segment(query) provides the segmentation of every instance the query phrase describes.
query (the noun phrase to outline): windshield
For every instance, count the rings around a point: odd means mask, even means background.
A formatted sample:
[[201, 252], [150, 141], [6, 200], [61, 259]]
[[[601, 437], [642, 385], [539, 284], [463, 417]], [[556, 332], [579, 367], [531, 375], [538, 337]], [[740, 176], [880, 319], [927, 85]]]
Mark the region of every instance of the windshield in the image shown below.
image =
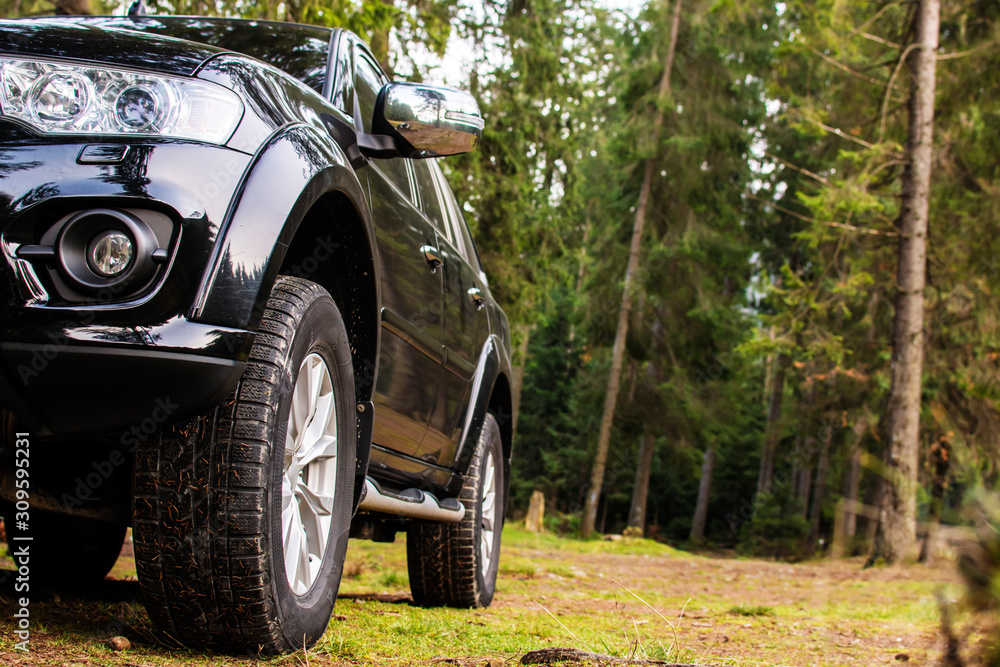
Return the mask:
[[277, 22], [191, 17], [171, 17], [145, 16], [134, 20], [126, 17], [102, 17], [78, 19], [79, 23], [104, 27], [148, 32], [211, 45], [253, 57], [279, 68], [322, 94], [326, 76], [331, 29]]

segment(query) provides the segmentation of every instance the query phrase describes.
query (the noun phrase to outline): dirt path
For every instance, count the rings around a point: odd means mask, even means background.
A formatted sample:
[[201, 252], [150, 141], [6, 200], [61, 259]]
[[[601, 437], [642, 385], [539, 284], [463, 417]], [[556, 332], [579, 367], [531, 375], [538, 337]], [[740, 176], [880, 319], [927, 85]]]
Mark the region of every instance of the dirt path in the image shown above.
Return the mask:
[[[577, 542], [507, 530], [497, 597], [489, 610], [418, 609], [409, 603], [404, 540], [388, 545], [352, 541], [340, 599], [328, 632], [308, 657], [308, 665], [363, 664], [441, 664], [486, 665], [513, 664], [527, 651], [549, 647], [567, 647], [611, 655], [716, 665], [823, 665], [932, 664], [940, 653], [935, 592], [958, 596], [958, 581], [947, 562], [934, 567], [916, 566], [862, 570], [860, 560], [795, 564], [690, 555], [650, 542]], [[259, 661], [174, 651], [156, 645], [138, 596], [131, 559], [121, 558], [113, 574], [117, 579], [87, 590], [33, 593], [31, 655], [15, 652], [13, 640], [15, 601], [9, 562], [0, 562], [0, 616], [0, 665], [247, 665]], [[124, 653], [110, 650], [107, 639], [120, 634], [130, 638], [133, 647]], [[301, 654], [270, 660], [268, 664], [307, 664]]]

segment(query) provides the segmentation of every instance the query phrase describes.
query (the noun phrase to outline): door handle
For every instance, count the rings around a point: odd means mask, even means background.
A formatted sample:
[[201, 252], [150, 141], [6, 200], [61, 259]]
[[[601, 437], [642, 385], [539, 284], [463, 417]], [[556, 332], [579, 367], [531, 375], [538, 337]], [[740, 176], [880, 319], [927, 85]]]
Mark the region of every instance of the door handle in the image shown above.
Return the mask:
[[481, 310], [485, 305], [486, 301], [482, 294], [480, 289], [476, 287], [471, 287], [467, 292], [471, 298], [477, 309], [477, 310]]
[[425, 245], [419, 248], [431, 270], [432, 273], [443, 264], [443, 262], [438, 253], [438, 249], [430, 245]]

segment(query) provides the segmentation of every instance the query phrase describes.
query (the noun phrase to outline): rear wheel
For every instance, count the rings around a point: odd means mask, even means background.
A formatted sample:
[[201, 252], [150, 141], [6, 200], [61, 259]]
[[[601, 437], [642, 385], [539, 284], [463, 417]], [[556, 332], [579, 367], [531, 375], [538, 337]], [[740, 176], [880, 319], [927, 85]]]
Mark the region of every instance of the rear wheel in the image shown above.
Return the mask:
[[329, 293], [310, 281], [281, 276], [271, 294], [245, 370], [233, 398], [207, 416], [162, 434], [160, 442], [139, 449], [136, 466], [134, 539], [137, 568], [149, 614], [164, 636], [188, 645], [242, 653], [277, 653], [313, 645], [326, 630], [340, 583], [352, 510], [356, 441], [356, 407], [350, 346], [342, 318]]
[[460, 497], [466, 511], [461, 522], [454, 524], [419, 521], [412, 524], [407, 533], [407, 558], [411, 590], [415, 603], [422, 606], [488, 607], [494, 597], [498, 566], [505, 494], [502, 441], [498, 424], [493, 414], [487, 414]]

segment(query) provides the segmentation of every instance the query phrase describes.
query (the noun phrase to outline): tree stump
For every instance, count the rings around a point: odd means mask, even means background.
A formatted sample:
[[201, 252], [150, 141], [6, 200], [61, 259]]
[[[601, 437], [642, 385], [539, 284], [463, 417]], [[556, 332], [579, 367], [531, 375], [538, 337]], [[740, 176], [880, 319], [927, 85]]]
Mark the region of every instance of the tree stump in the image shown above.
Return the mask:
[[540, 490], [535, 490], [531, 496], [529, 508], [525, 524], [526, 531], [536, 533], [543, 531], [545, 500], [544, 494]]

